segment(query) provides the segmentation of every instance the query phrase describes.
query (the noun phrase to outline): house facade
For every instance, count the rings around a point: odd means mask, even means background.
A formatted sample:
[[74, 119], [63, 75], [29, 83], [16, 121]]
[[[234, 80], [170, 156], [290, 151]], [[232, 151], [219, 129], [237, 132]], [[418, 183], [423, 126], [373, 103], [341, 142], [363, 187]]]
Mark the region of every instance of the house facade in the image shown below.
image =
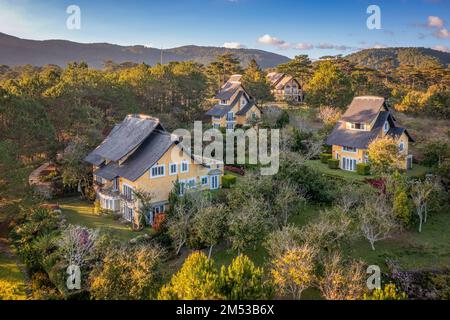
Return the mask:
[[242, 85], [241, 81], [242, 75], [233, 75], [221, 88], [218, 94], [213, 98], [216, 100], [216, 104], [206, 113], [206, 116], [211, 117], [211, 125], [215, 128], [224, 128], [232, 130], [237, 126], [249, 126], [256, 121], [261, 118], [261, 112], [260, 110], [251, 97]]
[[273, 72], [267, 75], [267, 79], [271, 86], [271, 91], [277, 101], [286, 101], [303, 102], [303, 89], [299, 82], [293, 77], [283, 73]]
[[395, 118], [384, 98], [380, 97], [366, 96], [362, 97], [355, 97], [345, 113], [335, 127], [333, 131], [327, 140], [327, 144], [332, 146], [332, 153], [333, 159], [340, 160], [340, 169], [350, 171], [356, 171], [356, 165], [359, 163], [368, 163], [369, 159], [367, 149], [371, 142], [378, 138], [382, 138], [386, 136], [392, 137], [398, 145], [398, 152], [404, 156], [405, 160], [402, 166], [405, 170], [412, 168], [412, 162], [413, 158], [409, 151], [409, 143], [415, 141], [405, 128], [398, 126]]
[[178, 137], [166, 132], [158, 119], [143, 115], [128, 115], [121, 123], [115, 126], [111, 132], [101, 144], [84, 159], [93, 166], [94, 186], [101, 208], [121, 214], [124, 219], [132, 223], [138, 223], [139, 215], [142, 205], [135, 192], [145, 192], [151, 195], [151, 205], [152, 209], [144, 213], [148, 224], [152, 225], [157, 214], [162, 214], [167, 210], [169, 197], [177, 181], [179, 182], [179, 191], [182, 196], [187, 189], [206, 190], [215, 190], [221, 187], [223, 172], [223, 163], [209, 159], [204, 159], [191, 155], [179, 142]]

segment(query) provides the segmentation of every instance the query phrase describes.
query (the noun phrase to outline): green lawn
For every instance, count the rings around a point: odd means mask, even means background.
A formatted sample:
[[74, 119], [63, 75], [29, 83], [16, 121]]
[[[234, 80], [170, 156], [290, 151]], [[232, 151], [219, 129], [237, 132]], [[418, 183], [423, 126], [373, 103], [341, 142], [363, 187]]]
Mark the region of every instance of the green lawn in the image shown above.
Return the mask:
[[93, 203], [76, 199], [71, 199], [69, 200], [64, 200], [60, 205], [64, 216], [70, 224], [84, 226], [93, 229], [100, 229], [109, 232], [121, 240], [128, 241], [140, 235], [149, 234], [153, 233], [152, 229], [148, 228], [138, 232], [132, 230], [129, 224], [123, 224], [118, 221], [115, 221], [112, 216], [104, 215], [98, 215], [94, 213]]
[[[360, 175], [355, 172], [347, 171], [339, 169], [330, 169], [327, 164], [323, 164], [320, 160], [307, 160], [306, 163], [309, 167], [313, 168], [326, 175], [332, 177], [342, 178], [348, 181], [363, 181], [367, 178], [374, 177], [372, 176], [364, 176]], [[407, 172], [407, 175], [411, 177], [422, 177], [426, 174], [430, 172], [430, 168], [416, 164], [414, 164], [413, 169]]]
[[23, 274], [18, 267], [16, 260], [10, 255], [4, 253], [0, 253], [0, 300], [23, 300], [27, 299], [26, 293], [26, 289], [25, 278]]

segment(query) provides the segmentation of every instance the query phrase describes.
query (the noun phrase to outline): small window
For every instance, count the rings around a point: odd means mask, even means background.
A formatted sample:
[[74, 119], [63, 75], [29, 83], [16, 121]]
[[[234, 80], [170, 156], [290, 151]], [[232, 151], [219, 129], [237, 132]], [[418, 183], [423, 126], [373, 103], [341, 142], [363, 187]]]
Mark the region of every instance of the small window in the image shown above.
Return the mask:
[[204, 186], [208, 185], [208, 176], [205, 176], [201, 177], [201, 185]]
[[399, 149], [400, 152], [403, 152], [404, 150], [404, 142], [402, 142], [404, 141], [400, 142]]
[[179, 195], [182, 196], [185, 194], [186, 186], [186, 182], [183, 180], [181, 180], [177, 183], [179, 183]]
[[169, 166], [169, 174], [172, 175], [176, 175], [178, 172], [178, 165], [175, 163], [170, 163]]
[[187, 183], [187, 187], [190, 189], [195, 189], [196, 187], [196, 178], [192, 178], [188, 180]]
[[389, 123], [386, 121], [384, 125], [384, 132], [387, 133], [389, 129]]
[[227, 100], [221, 100], [220, 104], [225, 105], [227, 105]]
[[351, 126], [352, 129], [357, 130], [365, 130], [365, 123], [352, 123]]
[[353, 147], [350, 147], [344, 146], [343, 149], [345, 152], [349, 152], [356, 153], [357, 151], [357, 149]]
[[186, 173], [189, 172], [189, 165], [188, 161], [182, 161], [181, 166], [180, 172], [182, 173]]
[[151, 178], [155, 178], [165, 176], [165, 166], [163, 165], [158, 165], [151, 168]]

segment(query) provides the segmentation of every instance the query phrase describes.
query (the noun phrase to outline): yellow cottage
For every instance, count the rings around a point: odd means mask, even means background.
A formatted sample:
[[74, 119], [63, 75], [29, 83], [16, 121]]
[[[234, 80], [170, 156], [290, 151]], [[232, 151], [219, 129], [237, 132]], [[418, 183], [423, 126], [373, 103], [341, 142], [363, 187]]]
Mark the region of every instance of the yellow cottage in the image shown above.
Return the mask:
[[214, 98], [218, 102], [206, 114], [206, 116], [211, 117], [211, 123], [214, 128], [224, 128], [232, 130], [238, 125], [243, 126], [250, 126], [255, 121], [261, 118], [261, 112], [260, 110], [251, 97], [242, 85], [241, 81], [242, 75], [233, 75], [222, 87], [219, 93]]
[[149, 225], [153, 225], [156, 214], [164, 213], [167, 208], [169, 195], [174, 188], [175, 181], [179, 180], [181, 196], [189, 188], [194, 188], [200, 190], [213, 190], [221, 188], [221, 179], [224, 170], [222, 162], [202, 158], [191, 155], [180, 145], [178, 137], [166, 132], [158, 119], [144, 115], [128, 115], [121, 123], [115, 126], [111, 132], [101, 144], [84, 159], [93, 166], [94, 186], [102, 208], [116, 212], [120, 212], [125, 220], [136, 223], [141, 204], [135, 195], [135, 191], [143, 191], [151, 194], [152, 200], [152, 210], [145, 212], [146, 219]]
[[349, 171], [356, 171], [356, 167], [357, 163], [365, 163], [369, 162], [367, 150], [370, 143], [379, 137], [390, 136], [398, 143], [398, 152], [403, 154], [406, 158], [403, 168], [408, 170], [412, 168], [413, 155], [409, 154], [409, 142], [414, 142], [414, 140], [405, 128], [397, 126], [396, 120], [384, 98], [371, 96], [364, 96], [360, 97], [355, 97], [345, 113], [340, 120], [327, 140], [327, 144], [332, 146], [332, 152], [333, 158], [339, 160], [341, 169]]

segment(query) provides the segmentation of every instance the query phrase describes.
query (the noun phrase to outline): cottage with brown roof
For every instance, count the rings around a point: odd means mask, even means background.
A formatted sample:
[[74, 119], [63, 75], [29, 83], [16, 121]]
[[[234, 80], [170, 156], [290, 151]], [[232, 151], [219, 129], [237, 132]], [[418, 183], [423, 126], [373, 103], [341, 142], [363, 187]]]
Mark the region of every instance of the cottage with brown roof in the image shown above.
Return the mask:
[[335, 127], [333, 131], [327, 140], [327, 144], [332, 146], [332, 152], [333, 158], [339, 160], [341, 169], [349, 171], [356, 171], [356, 165], [359, 163], [367, 163], [369, 160], [367, 150], [371, 142], [380, 137], [389, 136], [397, 141], [399, 152], [405, 155], [406, 160], [404, 166], [405, 169], [412, 169], [412, 156], [409, 152], [409, 142], [414, 142], [414, 140], [406, 129], [398, 126], [396, 120], [384, 98], [371, 96], [363, 96], [361, 97], [355, 97], [345, 113]]
[[128, 115], [121, 123], [115, 126], [103, 142], [84, 159], [93, 166], [94, 186], [100, 206], [104, 209], [120, 213], [125, 220], [138, 224], [139, 214], [142, 209], [142, 205], [135, 195], [135, 191], [144, 191], [150, 193], [152, 198], [152, 209], [148, 212], [143, 212], [149, 225], [153, 225], [157, 214], [163, 214], [167, 208], [169, 196], [177, 180], [180, 185], [180, 194], [184, 194], [185, 190], [190, 188], [201, 190], [218, 189], [221, 185], [221, 178], [223, 174], [223, 163], [216, 161], [195, 156], [180, 144], [178, 137], [165, 131], [159, 119], [144, 115]]
[[238, 125], [244, 126], [250, 124], [261, 117], [261, 112], [250, 95], [242, 85], [241, 81], [242, 75], [233, 75], [221, 88], [218, 94], [214, 98], [217, 102], [206, 114], [206, 116], [211, 117], [211, 123], [214, 128], [219, 128], [234, 129]]
[[267, 78], [271, 86], [272, 93], [277, 100], [284, 101], [292, 101], [299, 102], [303, 101], [303, 89], [299, 82], [293, 77], [284, 73], [272, 72], [267, 75]]

